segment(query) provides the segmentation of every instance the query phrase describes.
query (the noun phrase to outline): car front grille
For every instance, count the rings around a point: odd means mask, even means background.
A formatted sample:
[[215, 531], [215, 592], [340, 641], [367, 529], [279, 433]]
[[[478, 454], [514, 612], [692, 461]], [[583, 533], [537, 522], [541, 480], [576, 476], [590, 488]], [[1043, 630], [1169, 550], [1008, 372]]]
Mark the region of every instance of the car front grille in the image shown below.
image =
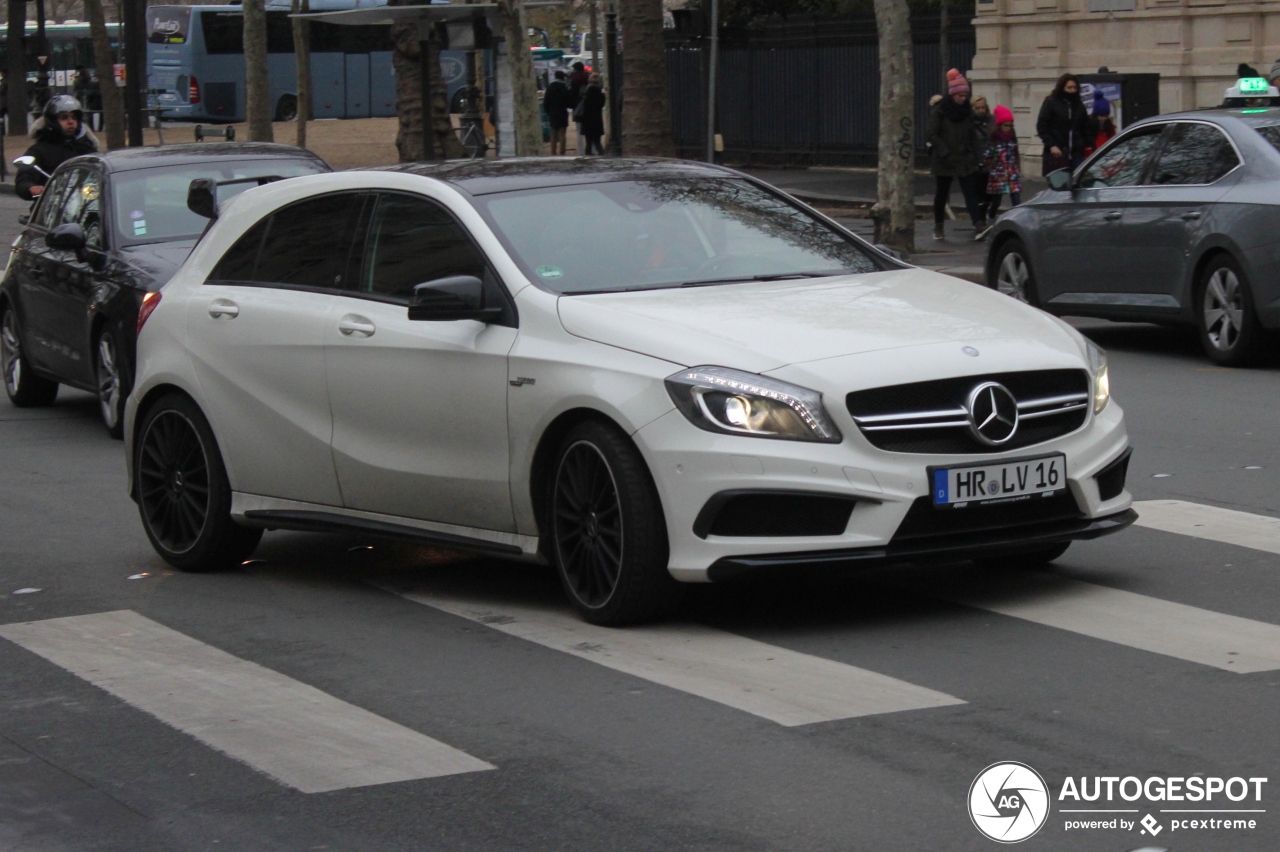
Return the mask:
[[[946, 454], [988, 453], [1023, 448], [1063, 436], [1081, 427], [1087, 419], [1090, 400], [1089, 376], [1084, 370], [1060, 369], [989, 374], [913, 383], [853, 392], [846, 396], [846, 407], [865, 437], [877, 448], [896, 452]], [[1011, 439], [997, 446], [986, 444], [971, 434], [966, 403], [971, 390], [985, 382], [996, 382], [1009, 390], [1018, 404], [1018, 428]]]

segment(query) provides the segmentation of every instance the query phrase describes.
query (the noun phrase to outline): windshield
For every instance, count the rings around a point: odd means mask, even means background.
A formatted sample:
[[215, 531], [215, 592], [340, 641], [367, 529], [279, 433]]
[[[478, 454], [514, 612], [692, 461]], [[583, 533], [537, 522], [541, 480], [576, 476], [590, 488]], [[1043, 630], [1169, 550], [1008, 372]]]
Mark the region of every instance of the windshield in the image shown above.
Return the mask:
[[747, 181], [734, 179], [656, 179], [510, 192], [476, 199], [530, 278], [555, 292], [566, 294], [664, 288], [768, 279], [871, 272], [881, 268], [859, 242]]
[[[291, 177], [328, 171], [327, 167], [318, 161], [282, 159], [220, 161], [210, 158], [204, 162], [121, 172], [112, 176], [111, 188], [117, 244], [126, 245], [196, 239], [205, 229], [209, 221], [187, 208], [187, 196], [191, 181], [198, 178], [211, 178], [220, 181], [249, 177], [270, 176]], [[257, 185], [246, 183], [218, 188], [217, 196], [219, 204]]]

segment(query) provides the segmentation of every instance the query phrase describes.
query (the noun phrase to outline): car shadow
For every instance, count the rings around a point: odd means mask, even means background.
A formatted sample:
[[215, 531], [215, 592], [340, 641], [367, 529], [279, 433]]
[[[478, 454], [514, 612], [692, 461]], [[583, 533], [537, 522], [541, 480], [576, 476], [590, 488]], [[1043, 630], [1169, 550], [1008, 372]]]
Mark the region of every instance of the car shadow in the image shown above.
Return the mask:
[[[1172, 356], [1191, 362], [1206, 369], [1231, 369], [1216, 367], [1204, 353], [1195, 331], [1185, 327], [1145, 323], [1117, 322], [1088, 318], [1064, 317], [1070, 324], [1095, 343], [1109, 351]], [[1257, 369], [1275, 369], [1280, 366], [1280, 346], [1273, 346], [1270, 355], [1253, 368]]]

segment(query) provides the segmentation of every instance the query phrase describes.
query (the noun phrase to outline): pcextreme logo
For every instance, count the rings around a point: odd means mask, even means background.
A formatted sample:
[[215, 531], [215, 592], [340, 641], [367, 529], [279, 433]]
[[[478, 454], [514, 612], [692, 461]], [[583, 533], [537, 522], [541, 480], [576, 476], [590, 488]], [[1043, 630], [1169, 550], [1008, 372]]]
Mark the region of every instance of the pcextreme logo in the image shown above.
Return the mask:
[[1050, 798], [1047, 785], [1038, 772], [1025, 764], [1014, 762], [998, 762], [986, 768], [974, 779], [969, 792], [968, 808], [973, 823], [982, 834], [994, 841], [1010, 844], [1024, 841], [1038, 832], [1049, 816]]

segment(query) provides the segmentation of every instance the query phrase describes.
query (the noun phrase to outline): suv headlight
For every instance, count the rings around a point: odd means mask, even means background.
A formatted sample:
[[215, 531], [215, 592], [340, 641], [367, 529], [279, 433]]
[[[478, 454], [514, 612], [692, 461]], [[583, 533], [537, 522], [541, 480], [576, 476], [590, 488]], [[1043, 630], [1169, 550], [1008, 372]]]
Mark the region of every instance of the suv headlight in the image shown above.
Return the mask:
[[706, 431], [777, 439], [839, 443], [843, 438], [823, 407], [821, 393], [761, 375], [714, 366], [700, 366], [667, 377], [665, 385], [676, 406], [694, 425]]
[[1108, 369], [1106, 351], [1086, 339], [1086, 345], [1091, 374], [1093, 379], [1093, 410], [1095, 414], [1100, 413], [1108, 404], [1110, 397]]

